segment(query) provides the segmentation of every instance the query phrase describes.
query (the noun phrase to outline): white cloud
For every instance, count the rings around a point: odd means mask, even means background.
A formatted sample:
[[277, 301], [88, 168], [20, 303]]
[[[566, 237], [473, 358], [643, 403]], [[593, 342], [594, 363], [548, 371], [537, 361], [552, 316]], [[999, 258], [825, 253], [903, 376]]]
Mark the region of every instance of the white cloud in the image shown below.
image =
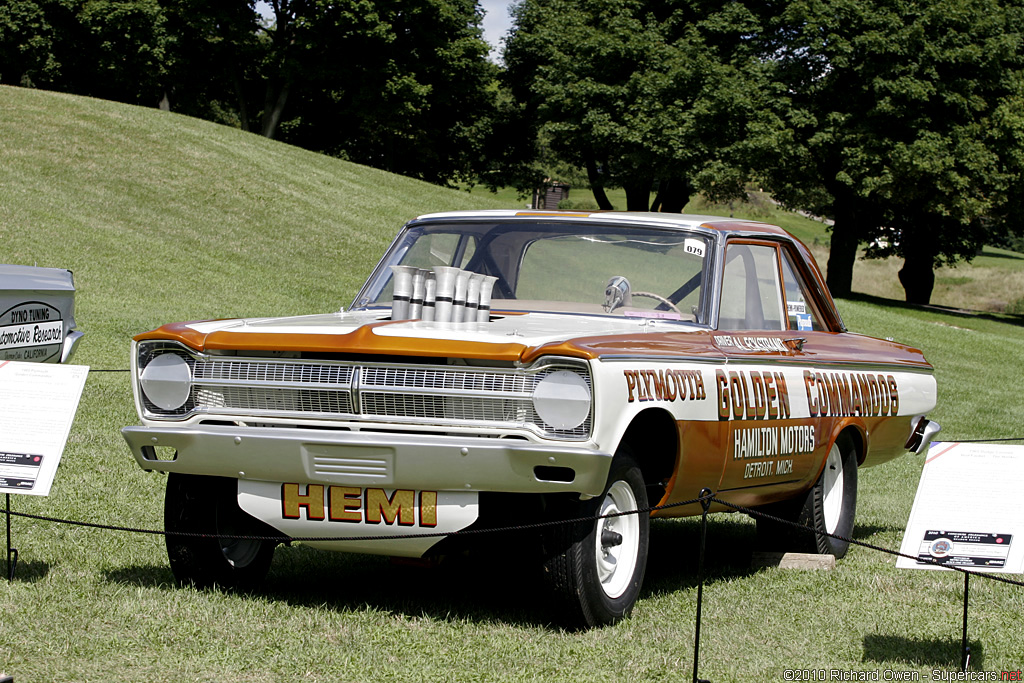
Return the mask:
[[506, 37], [512, 25], [512, 19], [509, 13], [509, 9], [512, 4], [512, 0], [479, 0], [485, 13], [482, 24], [485, 40], [491, 45], [490, 59], [496, 62], [500, 60], [500, 50], [502, 46], [501, 40]]

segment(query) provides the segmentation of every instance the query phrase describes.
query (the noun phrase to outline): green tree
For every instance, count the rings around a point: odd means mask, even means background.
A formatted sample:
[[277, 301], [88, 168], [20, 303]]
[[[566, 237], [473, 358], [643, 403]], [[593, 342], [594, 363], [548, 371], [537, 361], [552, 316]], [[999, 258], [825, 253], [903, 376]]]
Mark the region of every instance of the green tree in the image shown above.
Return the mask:
[[647, 210], [657, 180], [656, 209], [679, 212], [695, 188], [723, 197], [739, 193], [746, 173], [734, 163], [765, 109], [763, 101], [767, 93], [764, 64], [751, 37], [760, 33], [760, 19], [752, 6], [737, 1], [707, 2], [681, 0], [524, 0], [516, 9], [514, 29], [504, 53], [511, 90], [522, 105], [521, 114], [536, 121], [537, 132], [527, 140], [532, 145], [539, 137], [560, 158], [586, 169], [596, 198], [603, 208], [611, 208], [601, 188], [608, 186], [624, 187], [629, 210]]
[[490, 88], [498, 69], [486, 59], [488, 47], [482, 37], [481, 18], [474, 0], [352, 0], [346, 3], [318, 3], [303, 24], [303, 43], [311, 46], [303, 56], [303, 64], [281, 70], [291, 82], [289, 112], [282, 118], [280, 138], [292, 143], [398, 173], [442, 184], [468, 176], [479, 160], [482, 132], [493, 108], [494, 94]]
[[158, 0], [13, 0], [0, 8], [0, 55], [4, 59], [0, 77], [4, 83], [47, 88], [84, 95], [154, 106], [160, 101], [169, 64], [168, 47], [171, 39], [166, 30], [164, 14]]
[[0, 83], [14, 85], [31, 86], [37, 83], [49, 83], [53, 80], [55, 71], [59, 68], [54, 51], [54, 32], [42, 3], [35, 0], [9, 0], [0, 6]]
[[259, 130], [249, 118], [255, 102], [262, 101], [257, 91], [259, 80], [258, 66], [264, 50], [260, 40], [258, 17], [253, 0], [245, 2], [210, 2], [206, 0], [160, 0], [166, 15], [167, 32], [174, 38], [169, 47], [173, 67], [166, 76], [166, 107], [181, 113], [235, 126], [247, 131]]
[[1020, 117], [1011, 114], [1019, 105], [1022, 59], [1022, 17], [1020, 0], [797, 0], [787, 3], [774, 28], [772, 62], [788, 96], [776, 101], [780, 127], [774, 144], [765, 147], [759, 163], [775, 196], [789, 206], [835, 218], [827, 279], [834, 296], [847, 296], [852, 290], [852, 270], [859, 244], [872, 243], [871, 256], [897, 255], [906, 259], [900, 277], [909, 302], [928, 303], [934, 282], [934, 266], [972, 256], [987, 237], [984, 218], [999, 212], [1019, 178]]

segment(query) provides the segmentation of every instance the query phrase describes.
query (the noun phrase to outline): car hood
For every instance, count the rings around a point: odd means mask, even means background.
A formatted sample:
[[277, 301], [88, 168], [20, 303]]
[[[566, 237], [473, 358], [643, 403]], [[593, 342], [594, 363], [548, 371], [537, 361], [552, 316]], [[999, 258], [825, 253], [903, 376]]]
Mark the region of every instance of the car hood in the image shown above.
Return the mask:
[[616, 339], [621, 341], [641, 337], [653, 342], [651, 335], [661, 333], [688, 334], [707, 331], [694, 325], [672, 320], [544, 313], [495, 313], [491, 322], [454, 323], [388, 320], [387, 312], [356, 311], [331, 314], [277, 318], [262, 318], [176, 323], [136, 337], [137, 341], [152, 339], [175, 339], [199, 351], [229, 350], [256, 351], [285, 351], [490, 358], [496, 360], [526, 360], [540, 354], [553, 352], [552, 347], [564, 346], [563, 353], [592, 358], [593, 352], [581, 352], [573, 342]]

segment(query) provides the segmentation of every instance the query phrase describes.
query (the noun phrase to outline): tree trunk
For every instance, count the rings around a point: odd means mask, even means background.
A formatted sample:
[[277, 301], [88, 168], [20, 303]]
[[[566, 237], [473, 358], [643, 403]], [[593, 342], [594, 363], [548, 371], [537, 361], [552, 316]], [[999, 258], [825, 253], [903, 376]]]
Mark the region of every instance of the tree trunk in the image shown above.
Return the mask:
[[692, 192], [692, 187], [686, 179], [676, 177], [674, 178], [662, 179], [659, 183], [659, 188], [657, 196], [650, 210], [664, 212], [681, 213], [686, 205]]
[[250, 126], [248, 112], [242, 81], [237, 68], [232, 68], [232, 83], [238, 105], [238, 112], [240, 121], [241, 129], [246, 132], [250, 132]]
[[262, 117], [261, 134], [265, 137], [273, 139], [282, 116], [284, 107], [287, 100], [290, 88], [290, 84], [285, 82], [276, 90], [276, 98], [274, 95], [274, 90], [269, 84], [267, 89], [264, 112]]
[[624, 186], [626, 193], [628, 211], [648, 211], [651, 203], [650, 195], [653, 179], [647, 178], [637, 178]]
[[837, 215], [832, 231], [830, 251], [827, 267], [826, 283], [831, 294], [835, 298], [844, 298], [849, 296], [852, 292], [853, 269], [859, 243], [859, 230], [855, 219], [848, 215]]
[[926, 240], [919, 240], [909, 239], [903, 246], [904, 264], [898, 275], [901, 284], [904, 288], [906, 301], [913, 304], [926, 305], [930, 303], [930, 298], [934, 288], [935, 280], [934, 268], [935, 262], [935, 256], [933, 250], [926, 244]]
[[599, 208], [603, 210], [611, 210], [614, 208], [607, 197], [604, 188], [603, 180], [597, 170], [596, 162], [592, 157], [588, 157], [586, 161], [586, 168], [591, 189]]

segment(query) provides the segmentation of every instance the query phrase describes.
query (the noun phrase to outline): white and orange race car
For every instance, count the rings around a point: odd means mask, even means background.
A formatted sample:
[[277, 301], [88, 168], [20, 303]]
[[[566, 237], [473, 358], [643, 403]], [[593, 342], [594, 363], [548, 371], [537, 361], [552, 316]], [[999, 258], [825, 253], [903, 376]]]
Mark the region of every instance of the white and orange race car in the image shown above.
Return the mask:
[[[311, 545], [353, 552], [419, 557], [447, 553], [480, 536], [466, 531], [593, 516], [590, 522], [540, 526], [532, 537], [537, 564], [574, 625], [612, 624], [630, 613], [640, 590], [646, 566], [650, 516], [700, 515], [702, 504], [677, 505], [708, 489], [719, 499], [848, 538], [854, 525], [858, 469], [926, 448], [939, 427], [924, 417], [937, 403], [932, 368], [917, 349], [847, 332], [809, 252], [799, 241], [775, 226], [714, 217], [659, 214], [488, 211], [426, 215], [406, 224], [347, 311], [287, 318], [175, 323], [135, 337], [132, 348], [135, 400], [142, 424], [122, 431], [141, 468], [169, 472], [165, 508], [166, 531], [206, 533], [208, 538], [168, 534], [170, 566], [180, 583], [252, 588], [266, 576], [277, 540], [316, 539]], [[758, 518], [758, 533], [767, 547], [844, 556], [847, 542]], [[654, 513], [614, 515], [658, 506]]]

